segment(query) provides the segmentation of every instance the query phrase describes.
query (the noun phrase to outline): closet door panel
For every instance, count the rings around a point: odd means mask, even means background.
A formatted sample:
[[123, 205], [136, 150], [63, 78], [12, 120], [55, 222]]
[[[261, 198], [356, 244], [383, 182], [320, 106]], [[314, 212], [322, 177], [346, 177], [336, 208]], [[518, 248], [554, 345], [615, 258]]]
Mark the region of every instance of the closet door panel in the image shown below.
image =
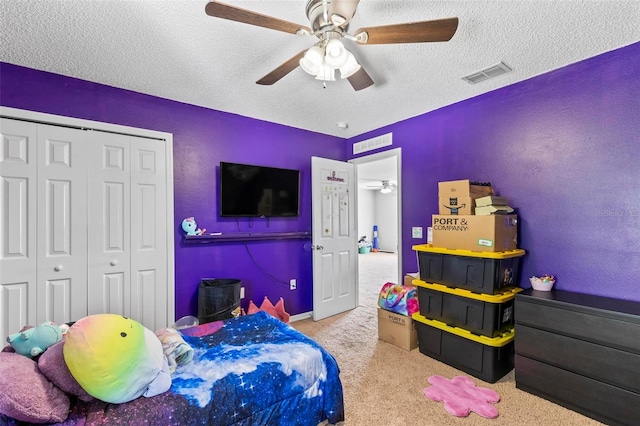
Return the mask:
[[167, 255], [167, 220], [166, 216], [167, 206], [166, 192], [167, 188], [166, 175], [165, 141], [131, 138], [132, 171], [131, 176], [131, 226], [132, 272], [130, 316], [138, 320], [151, 330], [157, 330], [173, 322], [173, 318], [167, 318], [167, 304], [168, 278], [166, 273]]
[[4, 342], [6, 337], [20, 329], [26, 324], [35, 322], [37, 253], [36, 244], [37, 157], [36, 150], [37, 136], [35, 124], [21, 121], [2, 118], [0, 122], [0, 336]]
[[36, 323], [51, 321], [60, 323], [77, 320], [87, 315], [87, 176], [86, 149], [89, 137], [87, 131], [45, 125], [38, 125], [38, 227], [37, 304]]
[[88, 243], [88, 277], [89, 295], [88, 306], [89, 314], [106, 313], [114, 313], [129, 316], [131, 251], [130, 246], [130, 197], [130, 178], [131, 174], [129, 136], [93, 132], [94, 141], [89, 147], [88, 163], [90, 172], [89, 177], [88, 211], [90, 232]]

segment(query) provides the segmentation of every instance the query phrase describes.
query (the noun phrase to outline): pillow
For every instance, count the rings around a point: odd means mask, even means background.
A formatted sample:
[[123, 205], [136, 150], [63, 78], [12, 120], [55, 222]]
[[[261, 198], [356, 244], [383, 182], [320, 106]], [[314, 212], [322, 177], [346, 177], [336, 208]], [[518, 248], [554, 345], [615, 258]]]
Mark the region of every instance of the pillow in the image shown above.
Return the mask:
[[63, 347], [64, 360], [71, 374], [88, 394], [102, 401], [117, 404], [127, 402], [142, 396], [153, 396], [168, 390], [171, 385], [171, 378], [168, 371], [168, 364], [160, 341], [156, 335], [135, 320], [114, 314], [95, 314], [83, 318], [73, 324], [68, 330]]
[[71, 374], [64, 360], [63, 351], [64, 339], [47, 349], [40, 357], [37, 364], [39, 369], [53, 384], [66, 393], [77, 396], [84, 401], [89, 401], [93, 399], [80, 385]]
[[49, 381], [39, 370], [35, 361], [20, 354], [7, 352], [0, 352], [0, 397], [0, 413], [20, 421], [35, 423], [42, 423], [61, 422], [67, 419], [70, 406], [70, 402], [68, 396]]
[[285, 311], [283, 298], [281, 297], [275, 306], [272, 303], [266, 295], [259, 309], [251, 300], [248, 307], [247, 314], [252, 314], [261, 311], [263, 311], [280, 320], [283, 322], [288, 323], [291, 316]]

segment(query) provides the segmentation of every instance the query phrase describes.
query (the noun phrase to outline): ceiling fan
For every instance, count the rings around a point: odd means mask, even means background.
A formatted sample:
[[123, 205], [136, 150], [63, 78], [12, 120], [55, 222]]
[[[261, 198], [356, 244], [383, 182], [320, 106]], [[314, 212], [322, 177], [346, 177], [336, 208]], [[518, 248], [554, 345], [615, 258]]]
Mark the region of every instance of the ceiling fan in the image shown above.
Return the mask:
[[374, 190], [378, 190], [382, 193], [385, 194], [390, 193], [395, 189], [397, 188], [397, 184], [388, 180], [383, 180], [375, 184], [367, 185], [366, 184], [365, 189]]
[[206, 14], [211, 16], [303, 36], [313, 35], [320, 39], [311, 48], [301, 51], [256, 82], [262, 85], [272, 85], [299, 66], [306, 72], [325, 82], [335, 80], [336, 69], [340, 71], [341, 78], [347, 79], [357, 92], [374, 84], [370, 76], [358, 62], [352, 53], [345, 48], [342, 39], [350, 40], [361, 45], [407, 43], [440, 42], [449, 41], [457, 31], [458, 17], [435, 20], [359, 28], [352, 35], [348, 31], [348, 26], [356, 11], [359, 0], [308, 0], [306, 8], [306, 14], [310, 22], [310, 28], [305, 26], [216, 1], [209, 2], [205, 7]]

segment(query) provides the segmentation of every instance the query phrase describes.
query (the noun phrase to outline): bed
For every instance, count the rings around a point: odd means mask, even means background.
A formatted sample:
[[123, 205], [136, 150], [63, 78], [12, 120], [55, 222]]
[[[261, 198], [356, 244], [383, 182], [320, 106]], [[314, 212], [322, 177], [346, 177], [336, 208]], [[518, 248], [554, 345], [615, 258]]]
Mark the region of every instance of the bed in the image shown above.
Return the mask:
[[[333, 356], [314, 341], [288, 325], [264, 312], [257, 313], [216, 323], [209, 323], [182, 330], [184, 340], [194, 349], [193, 361], [177, 367], [173, 375], [170, 391], [149, 398], [141, 397], [123, 404], [111, 404], [94, 399], [87, 402], [73, 397], [68, 418], [60, 425], [114, 425], [119, 424], [156, 425], [302, 425], [335, 424], [344, 420], [343, 395], [338, 366]], [[0, 414], [0, 424], [16, 425], [25, 424]]]

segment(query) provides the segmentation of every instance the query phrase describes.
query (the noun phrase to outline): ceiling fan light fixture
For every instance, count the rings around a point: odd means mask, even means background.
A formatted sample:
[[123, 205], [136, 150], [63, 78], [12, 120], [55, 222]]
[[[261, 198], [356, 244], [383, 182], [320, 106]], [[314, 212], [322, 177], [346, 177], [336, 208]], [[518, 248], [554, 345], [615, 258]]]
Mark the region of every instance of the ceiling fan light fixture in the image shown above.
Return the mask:
[[335, 81], [335, 69], [325, 64], [320, 65], [320, 69], [315, 78], [318, 80], [329, 81]]
[[340, 68], [345, 65], [348, 60], [348, 54], [351, 52], [348, 52], [341, 41], [337, 39], [332, 39], [327, 43], [326, 48], [325, 60], [326, 64], [334, 68]]
[[321, 66], [323, 62], [323, 50], [319, 46], [315, 45], [308, 50], [300, 60], [299, 64], [302, 69], [309, 74], [316, 76], [320, 70]]
[[382, 188], [381, 187], [380, 192], [383, 194], [387, 194], [392, 192], [392, 188], [388, 186], [386, 186]]
[[360, 70], [361, 66], [357, 61], [354, 56], [351, 52], [347, 52], [348, 54], [346, 63], [340, 68], [341, 78], [345, 79], [350, 77]]

